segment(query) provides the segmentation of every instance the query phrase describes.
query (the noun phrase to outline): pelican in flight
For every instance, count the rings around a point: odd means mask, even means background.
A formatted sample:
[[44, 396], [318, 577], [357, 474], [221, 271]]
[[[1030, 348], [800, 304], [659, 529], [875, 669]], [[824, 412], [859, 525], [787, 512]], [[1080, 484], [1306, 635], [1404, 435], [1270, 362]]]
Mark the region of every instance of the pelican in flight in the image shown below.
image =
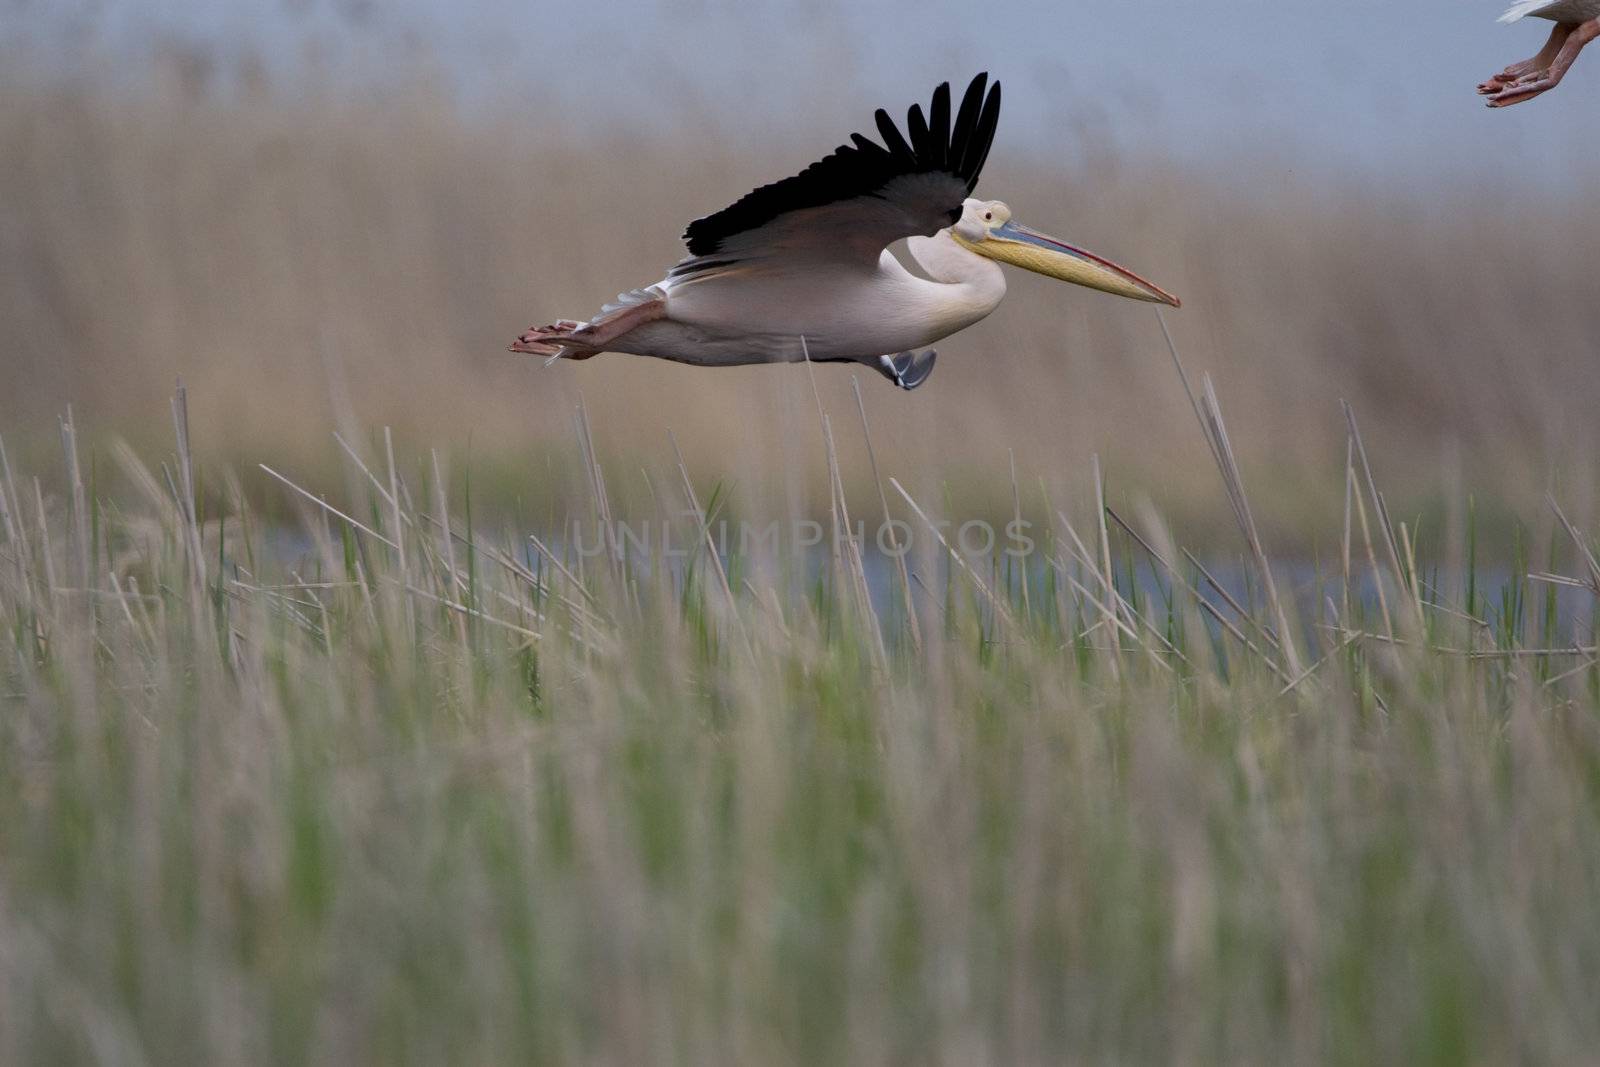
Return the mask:
[[1600, 0], [1518, 0], [1500, 17], [1500, 22], [1515, 22], [1529, 15], [1554, 21], [1555, 25], [1546, 44], [1536, 56], [1512, 65], [1478, 86], [1478, 92], [1487, 97], [1488, 107], [1499, 108], [1526, 101], [1557, 86], [1585, 45], [1600, 35]]
[[[1179, 300], [1109, 260], [1021, 225], [1004, 202], [971, 198], [995, 134], [1001, 102], [1000, 84], [979, 73], [953, 111], [950, 84], [937, 86], [928, 111], [911, 106], [904, 135], [882, 108], [874, 116], [882, 145], [860, 134], [799, 174], [756, 189], [725, 209], [691, 223], [684, 235], [689, 254], [654, 285], [622, 293], [589, 322], [563, 320], [524, 332], [509, 350], [554, 358], [584, 359], [609, 350], [708, 366], [809, 361], [863, 363], [907, 391], [927, 381], [937, 354], [921, 348], [982, 320], [999, 305], [1007, 290], [1001, 263], [1129, 298], [1178, 306]], [[887, 248], [902, 237], [925, 277], [912, 274]]]

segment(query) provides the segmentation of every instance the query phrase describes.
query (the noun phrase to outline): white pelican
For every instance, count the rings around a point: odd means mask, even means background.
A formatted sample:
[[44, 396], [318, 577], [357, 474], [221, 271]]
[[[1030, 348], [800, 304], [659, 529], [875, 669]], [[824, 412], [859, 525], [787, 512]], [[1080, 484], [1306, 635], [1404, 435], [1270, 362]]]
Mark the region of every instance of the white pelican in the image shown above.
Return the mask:
[[1551, 20], [1556, 24], [1546, 44], [1536, 56], [1512, 65], [1478, 86], [1478, 92], [1487, 97], [1488, 107], [1499, 108], [1522, 102], [1552, 89], [1559, 83], [1585, 45], [1600, 35], [1600, 0], [1517, 0], [1500, 18], [1500, 22], [1513, 22], [1530, 15]]
[[[795, 176], [758, 188], [723, 210], [690, 223], [684, 236], [690, 254], [654, 285], [622, 293], [590, 322], [561, 321], [523, 333], [510, 351], [578, 360], [612, 350], [710, 366], [801, 361], [852, 362], [869, 366], [905, 390], [917, 387], [930, 375], [936, 353], [916, 350], [973, 324], [997, 308], [1007, 288], [997, 261], [1117, 295], [1178, 306], [1179, 300], [1108, 260], [1020, 225], [1003, 202], [970, 199], [997, 129], [1001, 88], [979, 73], [952, 116], [950, 84], [937, 87], [926, 116], [919, 105], [910, 107], [904, 136], [882, 108], [875, 114], [881, 145], [861, 135]], [[886, 248], [901, 237], [927, 278], [912, 274]]]

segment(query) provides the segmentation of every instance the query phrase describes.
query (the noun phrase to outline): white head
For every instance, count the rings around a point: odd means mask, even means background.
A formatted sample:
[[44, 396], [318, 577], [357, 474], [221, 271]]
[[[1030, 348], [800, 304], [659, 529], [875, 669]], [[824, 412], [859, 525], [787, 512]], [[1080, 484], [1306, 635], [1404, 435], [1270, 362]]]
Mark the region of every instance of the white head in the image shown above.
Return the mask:
[[961, 216], [948, 230], [956, 242], [971, 252], [1057, 279], [1134, 299], [1179, 306], [1180, 300], [1130, 271], [1104, 258], [1013, 222], [1010, 208], [1002, 202], [966, 199]]

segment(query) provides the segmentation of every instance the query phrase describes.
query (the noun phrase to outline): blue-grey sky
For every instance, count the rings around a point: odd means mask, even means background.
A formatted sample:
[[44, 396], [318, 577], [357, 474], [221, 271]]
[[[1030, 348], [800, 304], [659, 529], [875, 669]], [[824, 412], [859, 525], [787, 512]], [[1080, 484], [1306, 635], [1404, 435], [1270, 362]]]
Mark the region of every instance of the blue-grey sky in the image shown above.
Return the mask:
[[861, 124], [879, 103], [898, 111], [937, 82], [988, 68], [1007, 84], [1005, 133], [1015, 148], [1049, 142], [1053, 129], [1088, 112], [1129, 145], [1154, 143], [1221, 162], [1290, 146], [1299, 155], [1398, 180], [1482, 171], [1556, 188], [1590, 168], [1600, 127], [1600, 45], [1581, 59], [1563, 87], [1541, 99], [1503, 112], [1487, 111], [1472, 90], [1480, 78], [1537, 50], [1550, 26], [1537, 19], [1499, 26], [1503, 0], [1147, 0], [994, 2], [797, 0], [464, 0], [0, 0], [0, 33], [35, 56], [57, 56], [105, 71], [136, 68], [161, 41], [194, 44], [228, 58], [253, 53], [278, 70], [292, 70], [309, 55], [333, 77], [378, 87], [393, 71], [419, 67], [455, 88], [467, 107], [492, 103], [560, 110], [572, 120], [625, 130], [715, 118], [729, 134], [815, 123], [836, 137]]

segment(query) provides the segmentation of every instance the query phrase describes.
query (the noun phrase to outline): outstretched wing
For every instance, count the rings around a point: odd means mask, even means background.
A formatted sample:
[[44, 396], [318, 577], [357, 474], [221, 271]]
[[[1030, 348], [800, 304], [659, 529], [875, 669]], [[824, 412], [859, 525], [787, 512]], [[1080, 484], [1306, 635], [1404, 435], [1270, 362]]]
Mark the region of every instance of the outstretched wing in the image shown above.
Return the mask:
[[938, 85], [926, 116], [920, 105], [912, 105], [907, 116], [908, 136], [903, 135], [883, 108], [874, 114], [882, 145], [858, 133], [846, 145], [792, 177], [758, 188], [725, 209], [690, 223], [684, 235], [691, 256], [674, 268], [669, 277], [681, 277], [768, 256], [875, 262], [883, 249], [895, 240], [917, 234], [929, 236], [959, 219], [963, 201], [974, 189], [996, 132], [1002, 88], [980, 72], [965, 91], [959, 108], [952, 117], [950, 84]]

